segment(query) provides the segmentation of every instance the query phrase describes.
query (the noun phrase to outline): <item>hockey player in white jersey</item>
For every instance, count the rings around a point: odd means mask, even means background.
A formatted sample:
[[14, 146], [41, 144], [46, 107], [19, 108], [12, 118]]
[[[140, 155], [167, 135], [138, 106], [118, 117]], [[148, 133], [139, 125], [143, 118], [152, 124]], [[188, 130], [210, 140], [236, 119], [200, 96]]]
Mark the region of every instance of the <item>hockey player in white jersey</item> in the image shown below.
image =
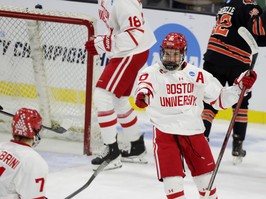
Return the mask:
[[[185, 176], [184, 159], [190, 171], [199, 193], [199, 198], [204, 198], [205, 192], [208, 186], [211, 174], [215, 167], [215, 163], [210, 148], [206, 139], [203, 134], [205, 129], [201, 116], [203, 109], [203, 101], [210, 104], [217, 109], [223, 109], [230, 107], [238, 101], [241, 91], [244, 87], [250, 89], [256, 80], [256, 73], [249, 71], [250, 75], [244, 73], [236, 80], [235, 85], [228, 87], [223, 87], [216, 78], [206, 71], [190, 64], [185, 61], [185, 57], [187, 49], [187, 43], [185, 37], [179, 33], [169, 33], [162, 42], [161, 51], [161, 62], [155, 64], [144, 69], [139, 76], [135, 94], [135, 103], [138, 107], [143, 108], [147, 107], [146, 110], [151, 122], [154, 126], [153, 136], [154, 148], [154, 153], [157, 171], [158, 179], [163, 182], [167, 199], [185, 199], [183, 184], [183, 179]], [[209, 199], [217, 199], [216, 187], [213, 186]]]
[[13, 117], [12, 128], [13, 139], [8, 142], [0, 143], [0, 198], [7, 199], [46, 199], [45, 194], [45, 185], [48, 172], [48, 165], [44, 160], [32, 147], [37, 145], [40, 140], [39, 132], [42, 126], [42, 118], [36, 110], [24, 108], [20, 108]]
[[[97, 110], [97, 116], [103, 141], [106, 146], [105, 150], [91, 162], [94, 167], [98, 167], [104, 160], [108, 159], [113, 160], [106, 169], [118, 168], [122, 166], [121, 159], [127, 161], [131, 161], [146, 162], [143, 157], [146, 152], [144, 141], [144, 137], [139, 128], [136, 113], [132, 108], [128, 100], [128, 96], [130, 96], [133, 86], [139, 70], [143, 67], [147, 60], [149, 54], [149, 50], [156, 41], [155, 37], [152, 31], [149, 27], [143, 13], [141, 0], [98, 0], [99, 10], [99, 17], [105, 23], [108, 30], [107, 34], [103, 35], [97, 35], [85, 44], [87, 51], [92, 55], [107, 53], [109, 61], [97, 82], [94, 94], [94, 104]], [[120, 152], [116, 138], [117, 134], [117, 123], [122, 127], [125, 139], [126, 137], [131, 145], [131, 149]]]

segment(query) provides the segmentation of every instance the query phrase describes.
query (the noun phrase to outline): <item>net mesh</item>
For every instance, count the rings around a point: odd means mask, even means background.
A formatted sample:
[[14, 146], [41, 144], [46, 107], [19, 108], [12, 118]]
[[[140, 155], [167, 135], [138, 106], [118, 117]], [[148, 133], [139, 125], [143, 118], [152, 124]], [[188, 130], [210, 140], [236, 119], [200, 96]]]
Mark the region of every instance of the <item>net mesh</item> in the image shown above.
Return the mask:
[[[25, 19], [26, 14], [34, 14], [34, 19], [39, 15], [55, 16], [69, 18], [77, 18], [90, 21], [95, 25], [95, 19], [73, 13], [66, 13], [33, 9], [33, 10], [19, 8], [5, 7], [0, 7], [0, 19], [0, 104], [7, 112], [13, 113], [21, 107], [25, 107], [37, 109], [43, 117], [44, 125], [49, 126], [61, 125], [69, 130], [63, 135], [57, 135], [54, 133], [45, 133], [46, 136], [82, 141], [84, 136], [85, 107], [86, 93], [87, 71], [88, 70], [87, 55], [84, 45], [88, 39], [89, 31], [87, 26], [79, 24], [68, 23], [67, 18], [64, 23], [51, 20], [51, 18], [34, 20]], [[96, 147], [90, 151], [96, 151], [100, 144], [99, 129], [95, 120], [95, 114], [92, 114], [93, 127], [91, 130], [91, 146]], [[1, 121], [3, 128], [9, 129], [11, 118], [5, 117], [1, 117]], [[18, 18], [6, 16], [6, 11], [14, 11], [22, 14], [17, 14]], [[93, 75], [95, 79], [100, 74], [96, 68], [97, 73]], [[95, 61], [95, 68], [97, 65], [97, 61]]]

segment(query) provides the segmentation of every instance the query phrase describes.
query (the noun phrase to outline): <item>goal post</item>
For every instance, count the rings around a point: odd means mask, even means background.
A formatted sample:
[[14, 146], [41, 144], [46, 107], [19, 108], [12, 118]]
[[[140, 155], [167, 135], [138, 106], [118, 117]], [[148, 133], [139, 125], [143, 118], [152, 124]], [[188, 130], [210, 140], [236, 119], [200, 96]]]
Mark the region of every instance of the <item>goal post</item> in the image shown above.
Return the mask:
[[[59, 125], [69, 130], [63, 135], [55, 135], [54, 133], [44, 132], [45, 136], [52, 136], [61, 139], [84, 141], [83, 153], [89, 155], [93, 153], [92, 144], [93, 125], [92, 122], [92, 101], [93, 79], [95, 75], [94, 69], [97, 65], [95, 57], [91, 56], [87, 53], [84, 45], [95, 32], [96, 22], [95, 18], [78, 13], [70, 13], [37, 9], [19, 8], [7, 6], [0, 6], [0, 105], [8, 112], [13, 113], [20, 108], [25, 107], [37, 109], [43, 118], [44, 125], [51, 127]], [[0, 116], [0, 122], [1, 126], [10, 125], [11, 119]]]

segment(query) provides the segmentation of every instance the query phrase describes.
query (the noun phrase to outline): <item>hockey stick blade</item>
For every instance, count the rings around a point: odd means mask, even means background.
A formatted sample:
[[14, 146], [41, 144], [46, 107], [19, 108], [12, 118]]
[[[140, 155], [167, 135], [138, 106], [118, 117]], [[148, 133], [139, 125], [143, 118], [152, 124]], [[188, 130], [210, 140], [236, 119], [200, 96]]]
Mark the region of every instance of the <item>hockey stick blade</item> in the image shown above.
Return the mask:
[[[64, 128], [60, 126], [54, 127], [49, 127], [42, 125], [43, 128], [54, 132], [60, 134], [62, 134], [66, 132], [67, 130]], [[0, 104], [0, 113], [1, 113], [8, 116], [13, 117], [14, 115], [10, 113], [3, 111], [3, 108]]]
[[88, 187], [99, 173], [112, 161], [110, 160], [105, 160], [93, 173], [89, 180], [80, 188], [65, 198], [66, 199], [70, 199], [72, 198]]
[[250, 68], [252, 71], [256, 62], [259, 50], [259, 48], [256, 41], [255, 40], [251, 33], [244, 27], [240, 27], [238, 30], [238, 34], [242, 37], [249, 46], [251, 50], [252, 57], [251, 58], [252, 62], [251, 63]]
[[[243, 88], [239, 97], [239, 99], [236, 105], [234, 113], [231, 120], [226, 134], [219, 154], [217, 159], [215, 168], [210, 179], [208, 186], [205, 193], [204, 199], [209, 199], [209, 195], [211, 191], [214, 182], [223, 156], [229, 139], [237, 116], [242, 102], [247, 89]], [[250, 70], [253, 70], [254, 66], [256, 62], [259, 50], [257, 43], [254, 38], [248, 30], [244, 27], [240, 27], [238, 30], [239, 35], [244, 39], [249, 46], [251, 50], [251, 59]]]
[[54, 127], [49, 127], [42, 125], [43, 128], [54, 132], [60, 134], [62, 134], [66, 132], [67, 131], [64, 127], [60, 126]]
[[256, 41], [255, 40], [251, 33], [244, 27], [240, 27], [238, 30], [238, 34], [242, 37], [249, 46], [252, 52], [252, 54], [255, 54], [259, 52], [259, 48]]

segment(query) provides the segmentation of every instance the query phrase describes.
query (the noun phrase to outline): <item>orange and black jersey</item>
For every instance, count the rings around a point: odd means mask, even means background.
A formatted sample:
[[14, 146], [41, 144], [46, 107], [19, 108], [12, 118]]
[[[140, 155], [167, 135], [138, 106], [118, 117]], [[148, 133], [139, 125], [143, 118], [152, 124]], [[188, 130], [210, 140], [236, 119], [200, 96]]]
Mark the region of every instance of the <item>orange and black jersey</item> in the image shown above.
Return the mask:
[[265, 36], [266, 24], [266, 14], [264, 14], [261, 7], [253, 0], [227, 0], [225, 4], [221, 7], [217, 14], [216, 19], [216, 24], [213, 29], [209, 40], [206, 53], [204, 55], [204, 60], [210, 62], [214, 64], [221, 65], [227, 64], [232, 66], [236, 65], [240, 65], [249, 66], [250, 62], [250, 54], [251, 50], [247, 44], [237, 32], [238, 28], [242, 26], [246, 27], [254, 36], [257, 40], [260, 46], [265, 46], [266, 42]]

